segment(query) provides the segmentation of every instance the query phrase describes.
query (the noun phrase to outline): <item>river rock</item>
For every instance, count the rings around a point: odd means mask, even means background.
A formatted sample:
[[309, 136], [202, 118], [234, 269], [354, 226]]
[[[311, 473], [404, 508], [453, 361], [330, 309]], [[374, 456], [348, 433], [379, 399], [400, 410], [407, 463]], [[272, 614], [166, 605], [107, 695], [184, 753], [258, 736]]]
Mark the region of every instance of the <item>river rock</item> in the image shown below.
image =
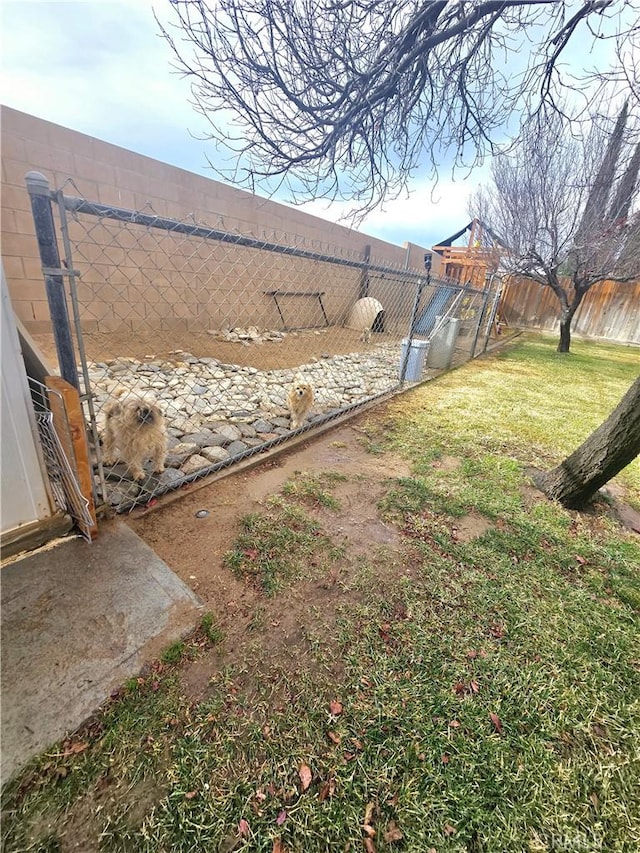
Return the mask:
[[209, 467], [211, 463], [208, 459], [201, 455], [195, 454], [188, 459], [181, 465], [180, 470], [185, 476], [187, 476], [205, 468]]
[[232, 442], [226, 449], [230, 457], [231, 456], [235, 456], [240, 454], [244, 452], [248, 449], [248, 445], [241, 441], [237, 440]]
[[210, 446], [208, 447], [203, 447], [199, 454], [211, 462], [211, 463], [215, 463], [223, 461], [230, 457], [228, 450], [220, 446], [216, 447]]

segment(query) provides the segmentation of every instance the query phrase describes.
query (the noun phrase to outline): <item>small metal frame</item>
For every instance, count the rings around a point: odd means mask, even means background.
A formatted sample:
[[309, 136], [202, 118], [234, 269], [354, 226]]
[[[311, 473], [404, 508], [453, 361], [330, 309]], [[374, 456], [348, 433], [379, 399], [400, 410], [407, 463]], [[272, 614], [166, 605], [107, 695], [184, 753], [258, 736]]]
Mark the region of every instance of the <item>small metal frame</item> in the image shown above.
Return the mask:
[[329, 327], [329, 322], [322, 298], [325, 294], [325, 291], [302, 292], [300, 291], [272, 290], [265, 291], [265, 295], [273, 297], [275, 303], [285, 331], [288, 331], [290, 327], [287, 326], [281, 307], [278, 301], [278, 297], [306, 297], [317, 298], [323, 315], [325, 327]]

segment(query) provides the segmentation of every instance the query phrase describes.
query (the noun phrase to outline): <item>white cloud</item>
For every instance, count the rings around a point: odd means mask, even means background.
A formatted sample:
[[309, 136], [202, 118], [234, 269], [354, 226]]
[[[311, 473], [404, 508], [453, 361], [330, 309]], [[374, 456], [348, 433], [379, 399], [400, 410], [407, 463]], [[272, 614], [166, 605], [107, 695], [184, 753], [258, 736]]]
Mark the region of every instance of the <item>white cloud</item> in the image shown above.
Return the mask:
[[6, 0], [3, 4], [3, 102], [20, 110], [193, 170], [202, 171], [206, 168], [205, 145], [189, 135], [202, 133], [205, 124], [188, 103], [190, 92], [189, 82], [170, 71], [170, 48], [159, 35], [150, 4], [141, 0], [73, 0], [65, 2], [26, 2], [22, 0]]
[[[488, 166], [474, 171], [473, 176], [463, 180], [441, 179], [435, 187], [428, 181], [417, 182], [409, 195], [386, 203], [383, 209], [374, 211], [366, 217], [360, 228], [363, 232], [394, 242], [408, 241], [429, 247], [460, 229], [469, 221], [468, 204], [470, 195], [480, 183], [487, 180]], [[330, 205], [324, 200], [319, 199], [297, 206], [302, 210], [332, 221], [349, 224], [347, 218], [350, 206], [347, 202], [337, 202]]]

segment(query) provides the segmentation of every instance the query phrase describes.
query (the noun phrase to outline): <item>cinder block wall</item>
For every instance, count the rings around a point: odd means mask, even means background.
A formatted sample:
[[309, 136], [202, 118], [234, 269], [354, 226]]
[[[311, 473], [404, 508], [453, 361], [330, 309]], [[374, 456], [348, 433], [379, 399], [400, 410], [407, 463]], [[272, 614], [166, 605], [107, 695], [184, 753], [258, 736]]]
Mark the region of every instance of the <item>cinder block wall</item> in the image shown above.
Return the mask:
[[[33, 333], [49, 330], [49, 316], [24, 176], [30, 169], [42, 172], [56, 189], [72, 177], [75, 187], [68, 184], [64, 192], [109, 205], [152, 212], [180, 220], [194, 217], [197, 222], [275, 242], [303, 242], [309, 249], [361, 258], [369, 244], [372, 261], [422, 270], [425, 248], [411, 244], [398, 246], [138, 154], [4, 106], [1, 110], [2, 199], [2, 255], [15, 312]], [[347, 268], [285, 257], [271, 253], [189, 239], [81, 215], [70, 227], [74, 266], [80, 271], [79, 296], [86, 330], [141, 326], [166, 330], [174, 325], [190, 328], [218, 328], [224, 325], [252, 324], [276, 328], [282, 325], [273, 302], [263, 291], [273, 289], [325, 291], [324, 302], [331, 322], [342, 322], [358, 294], [359, 271]], [[298, 325], [319, 325], [321, 318], [317, 301], [306, 299], [283, 303]], [[410, 304], [410, 294], [390, 290], [389, 300]], [[433, 255], [434, 275], [439, 271], [440, 257]]]

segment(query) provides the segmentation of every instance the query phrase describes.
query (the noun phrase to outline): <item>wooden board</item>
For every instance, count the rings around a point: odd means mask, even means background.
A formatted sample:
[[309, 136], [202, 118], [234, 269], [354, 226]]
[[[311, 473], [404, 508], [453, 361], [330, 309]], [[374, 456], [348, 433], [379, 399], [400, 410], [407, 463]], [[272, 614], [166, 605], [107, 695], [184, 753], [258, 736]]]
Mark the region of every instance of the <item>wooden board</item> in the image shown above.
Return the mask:
[[97, 523], [92, 485], [93, 477], [92, 467], [90, 463], [83, 412], [78, 391], [70, 384], [59, 376], [47, 376], [45, 380], [46, 387], [58, 393], [49, 395], [51, 409], [55, 427], [68, 458], [77, 478], [81, 493], [88, 503], [88, 510], [94, 524], [90, 531], [92, 539], [97, 536]]
[[73, 526], [73, 522], [67, 514], [59, 513], [46, 519], [29, 523], [3, 533], [0, 538], [0, 549], [2, 553], [2, 564], [19, 553], [36, 549], [55, 538], [67, 535]]

